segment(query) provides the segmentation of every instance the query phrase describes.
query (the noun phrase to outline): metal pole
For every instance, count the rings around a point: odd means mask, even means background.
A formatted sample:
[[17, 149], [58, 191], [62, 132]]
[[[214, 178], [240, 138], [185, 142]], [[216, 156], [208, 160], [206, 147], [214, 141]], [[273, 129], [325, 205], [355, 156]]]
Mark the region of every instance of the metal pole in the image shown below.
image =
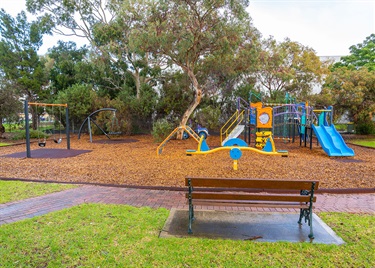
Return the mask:
[[26, 154], [27, 158], [31, 158], [30, 141], [29, 121], [28, 104], [28, 103], [27, 99], [25, 99], [24, 106], [25, 121], [26, 139]]
[[91, 119], [89, 116], [88, 121], [88, 127], [90, 139], [91, 144], [92, 143], [92, 139], [91, 124]]
[[67, 149], [70, 150], [70, 134], [69, 119], [69, 109], [67, 105], [66, 108], [66, 131], [67, 145]]

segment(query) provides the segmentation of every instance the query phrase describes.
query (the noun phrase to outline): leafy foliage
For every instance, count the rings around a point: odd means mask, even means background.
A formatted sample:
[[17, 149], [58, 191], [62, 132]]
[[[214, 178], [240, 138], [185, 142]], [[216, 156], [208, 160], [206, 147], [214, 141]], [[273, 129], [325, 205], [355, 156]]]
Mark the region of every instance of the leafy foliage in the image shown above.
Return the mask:
[[[61, 90], [64, 90], [73, 85], [82, 81], [79, 79], [80, 73], [83, 69], [80, 65], [84, 64], [84, 59], [88, 52], [88, 48], [84, 47], [77, 49], [75, 42], [69, 42], [65, 43], [61, 41], [59, 41], [57, 46], [49, 49], [48, 53], [48, 57], [53, 60], [53, 65], [50, 71], [49, 77], [51, 82], [51, 87], [54, 94], [55, 94]], [[88, 79], [83, 80], [84, 81]]]
[[347, 67], [341, 67], [335, 69], [326, 79], [325, 87], [329, 89], [335, 102], [335, 108], [339, 116], [341, 114], [348, 110], [350, 117], [358, 126], [357, 130], [363, 134], [368, 134], [372, 132], [374, 128], [372, 120], [372, 114], [375, 110], [375, 73], [366, 68], [362, 68], [357, 70], [353, 70]]
[[[18, 97], [13, 90], [11, 82], [4, 79], [0, 79], [0, 137], [2, 136], [3, 132], [5, 132], [5, 128], [3, 128], [3, 124], [2, 123], [4, 118], [9, 119], [13, 117], [18, 117], [17, 113], [21, 110], [22, 105], [18, 99]], [[1, 131], [2, 128], [4, 131]]]
[[151, 133], [153, 137], [155, 142], [162, 142], [173, 130], [173, 124], [172, 124], [165, 119], [160, 119], [153, 123], [153, 129]]
[[366, 68], [370, 71], [375, 71], [375, 35], [374, 33], [364, 39], [363, 43], [351, 46], [349, 49], [350, 51], [350, 55], [342, 57], [338, 63], [334, 64], [333, 68], [338, 68], [344, 66], [348, 67], [351, 69], [358, 69], [362, 67]]
[[67, 103], [69, 107], [69, 117], [73, 125], [79, 126], [83, 121], [90, 113], [94, 111], [94, 102], [96, 94], [95, 93], [90, 86], [76, 84], [64, 90], [58, 92], [56, 99], [56, 103]]
[[[25, 12], [21, 12], [14, 18], [1, 9], [0, 12], [0, 33], [1, 37], [0, 42], [0, 71], [7, 80], [12, 81], [12, 85], [21, 96], [25, 96], [30, 101], [41, 100], [46, 99], [49, 93], [46, 87], [48, 80], [44, 70], [44, 62], [37, 54], [38, 49], [42, 44], [42, 38], [44, 34], [49, 32], [49, 25], [40, 20], [29, 23]], [[37, 112], [32, 109], [33, 117], [33, 129], [36, 129]]]
[[326, 73], [326, 69], [315, 52], [310, 48], [288, 39], [278, 44], [273, 38], [264, 41], [264, 47], [260, 56], [260, 70], [258, 74], [258, 81], [260, 84], [260, 89], [265, 92], [273, 101], [277, 101], [280, 97], [284, 96], [287, 92], [294, 95], [300, 99], [306, 99], [306, 97], [312, 93], [312, 89], [315, 84], [321, 82], [322, 76]]
[[[180, 124], [185, 126], [190, 116], [201, 101], [203, 93], [202, 85], [205, 83], [200, 80], [205, 76], [199, 76], [199, 71], [204, 70], [203, 66], [210, 57], [218, 58], [226, 55], [233, 54], [243, 42], [243, 36], [247, 36], [247, 32], [254, 31], [245, 8], [247, 3], [246, 1], [216, 1], [204, 0], [202, 1], [146, 1], [139, 8], [145, 11], [148, 16], [146, 24], [142, 25], [132, 33], [131, 40], [135, 40], [144, 51], [148, 51], [160, 57], [165, 57], [166, 63], [170, 66], [176, 65], [180, 69], [181, 69], [190, 80], [194, 94], [194, 98], [185, 111]], [[182, 131], [178, 136], [182, 138]]]

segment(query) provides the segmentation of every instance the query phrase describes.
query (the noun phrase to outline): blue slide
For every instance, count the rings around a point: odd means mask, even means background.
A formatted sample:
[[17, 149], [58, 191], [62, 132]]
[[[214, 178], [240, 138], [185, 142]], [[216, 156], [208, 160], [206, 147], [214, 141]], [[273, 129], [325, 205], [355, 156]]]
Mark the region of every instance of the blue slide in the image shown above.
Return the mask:
[[323, 149], [328, 155], [329, 156], [353, 156], [355, 155], [353, 149], [349, 148], [344, 141], [342, 137], [333, 124], [329, 126], [323, 126], [325, 125], [319, 126], [313, 125], [313, 129]]

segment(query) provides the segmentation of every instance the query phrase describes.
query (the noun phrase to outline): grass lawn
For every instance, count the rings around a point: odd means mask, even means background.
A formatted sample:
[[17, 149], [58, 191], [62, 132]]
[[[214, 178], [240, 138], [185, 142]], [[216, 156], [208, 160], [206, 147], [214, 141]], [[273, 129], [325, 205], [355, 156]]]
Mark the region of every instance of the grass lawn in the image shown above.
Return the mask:
[[8, 143], [1, 143], [0, 141], [0, 147], [7, 146], [11, 145]]
[[0, 204], [15, 201], [42, 195], [49, 193], [56, 192], [77, 187], [77, 185], [60, 184], [50, 183], [35, 183], [31, 182], [11, 181], [0, 181]]
[[0, 226], [0, 259], [3, 267], [375, 267], [375, 246], [373, 215], [365, 215], [341, 213], [323, 213], [319, 215], [335, 232], [345, 240], [346, 244], [340, 246], [304, 243], [288, 243], [284, 242], [272, 243], [249, 241], [216, 240], [189, 238], [157, 238], [170, 212], [165, 209], [136, 208], [122, 205], [82, 204], [82, 205], [38, 217]]
[[351, 140], [350, 142], [354, 144], [370, 147], [375, 148], [375, 139], [367, 139], [365, 140]]

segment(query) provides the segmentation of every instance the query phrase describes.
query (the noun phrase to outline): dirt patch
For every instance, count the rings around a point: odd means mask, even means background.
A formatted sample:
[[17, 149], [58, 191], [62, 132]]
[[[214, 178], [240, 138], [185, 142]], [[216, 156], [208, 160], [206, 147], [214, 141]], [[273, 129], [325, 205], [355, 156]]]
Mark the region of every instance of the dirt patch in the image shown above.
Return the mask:
[[[185, 176], [225, 177], [230, 178], [307, 179], [321, 180], [321, 188], [373, 188], [375, 184], [375, 150], [354, 146], [355, 156], [350, 158], [338, 158], [328, 157], [321, 148], [316, 146], [311, 150], [305, 147], [300, 147], [298, 142], [294, 143], [285, 143], [281, 140], [276, 140], [276, 149], [281, 150], [288, 150], [290, 157], [266, 156], [245, 150], [238, 164], [238, 171], [233, 171], [233, 163], [227, 151], [220, 152], [203, 156], [186, 156], [186, 149], [197, 149], [197, 144], [193, 139], [183, 140], [172, 140], [165, 146], [162, 154], [158, 156], [156, 151], [158, 144], [153, 142], [153, 138], [148, 135], [120, 137], [125, 140], [137, 140], [137, 142], [100, 143], [101, 140], [108, 140], [103, 136], [93, 138], [97, 142], [90, 143], [88, 136], [84, 136], [79, 140], [75, 137], [71, 137], [71, 148], [77, 150], [92, 150], [90, 152], [69, 158], [61, 159], [7, 158], [1, 157], [8, 154], [25, 151], [25, 145], [5, 147], [0, 146], [0, 177], [63, 181], [68, 182], [82, 182], [153, 186], [183, 186]], [[220, 137], [210, 136], [207, 141], [208, 145], [212, 148], [220, 145]], [[60, 145], [47, 140], [47, 148], [66, 148], [65, 139]], [[40, 149], [36, 143], [31, 143], [31, 150]]]

